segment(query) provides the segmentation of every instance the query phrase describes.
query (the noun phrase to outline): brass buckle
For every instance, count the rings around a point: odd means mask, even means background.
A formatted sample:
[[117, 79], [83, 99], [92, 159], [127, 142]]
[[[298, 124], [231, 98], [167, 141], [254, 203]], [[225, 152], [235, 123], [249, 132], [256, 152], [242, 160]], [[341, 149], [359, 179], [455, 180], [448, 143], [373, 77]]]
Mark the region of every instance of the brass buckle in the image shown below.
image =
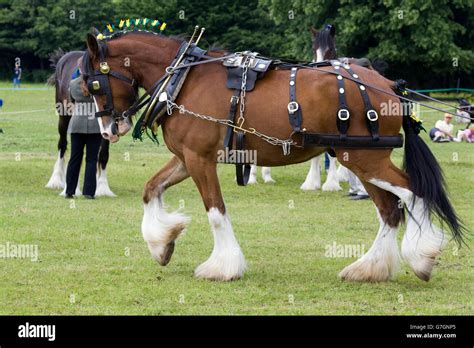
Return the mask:
[[92, 86], [93, 90], [98, 91], [96, 90], [100, 90], [100, 85], [99, 81], [96, 80], [92, 82]]
[[107, 62], [101, 62], [100, 65], [99, 69], [102, 74], [108, 74], [110, 72], [110, 68]]
[[233, 104], [235, 103], [236, 105], [239, 101], [239, 97], [237, 96], [232, 96], [230, 99], [230, 103]]

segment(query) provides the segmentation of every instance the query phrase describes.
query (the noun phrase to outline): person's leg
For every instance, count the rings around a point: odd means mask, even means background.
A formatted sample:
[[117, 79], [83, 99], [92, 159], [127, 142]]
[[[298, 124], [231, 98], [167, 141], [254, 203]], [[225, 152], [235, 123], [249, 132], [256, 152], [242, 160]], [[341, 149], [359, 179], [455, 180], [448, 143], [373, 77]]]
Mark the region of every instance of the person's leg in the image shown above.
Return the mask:
[[350, 196], [355, 195], [357, 195], [359, 188], [359, 187], [358, 183], [360, 182], [357, 177], [352, 171], [348, 169], [347, 171], [348, 173], [349, 192], [349, 194]]
[[357, 176], [356, 178], [358, 190], [357, 195], [354, 197], [353, 198], [357, 200], [366, 199], [370, 198], [369, 197], [369, 195], [361, 181]]
[[71, 152], [70, 159], [68, 163], [66, 175], [66, 195], [71, 197], [75, 193], [78, 182], [79, 176], [82, 160], [84, 147], [85, 143], [85, 139], [83, 134], [76, 134], [72, 133], [71, 136]]
[[88, 196], [94, 196], [96, 189], [96, 175], [98, 155], [100, 144], [102, 139], [100, 134], [86, 134], [86, 161], [84, 182], [83, 191], [83, 195]]

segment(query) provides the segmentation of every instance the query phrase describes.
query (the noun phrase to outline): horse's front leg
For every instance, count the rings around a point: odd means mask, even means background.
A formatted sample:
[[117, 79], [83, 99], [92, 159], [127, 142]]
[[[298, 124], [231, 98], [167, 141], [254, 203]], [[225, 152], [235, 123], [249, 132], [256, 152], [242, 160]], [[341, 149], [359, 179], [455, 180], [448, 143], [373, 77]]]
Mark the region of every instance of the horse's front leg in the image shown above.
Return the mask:
[[160, 264], [165, 266], [170, 260], [174, 250], [175, 241], [184, 230], [189, 222], [189, 218], [179, 212], [169, 213], [164, 209], [163, 199], [162, 196], [166, 189], [180, 182], [189, 177], [186, 167], [182, 161], [174, 156], [165, 166], [146, 183], [143, 195], [144, 207], [144, 214], [142, 224], [142, 234], [154, 259]]
[[97, 181], [96, 196], [105, 196], [114, 197], [116, 196], [111, 190], [109, 186], [106, 169], [109, 158], [109, 148], [110, 142], [102, 137], [101, 145], [99, 150], [98, 159]]
[[216, 162], [213, 160], [193, 155], [186, 157], [186, 165], [190, 174], [195, 182], [202, 197], [208, 216], [209, 221], [214, 238], [214, 247], [210, 257], [195, 270], [195, 276], [199, 278], [204, 278], [214, 280], [227, 281], [241, 278], [246, 268], [246, 261], [239, 245], [235, 237], [230, 219], [226, 211], [225, 205], [222, 196], [216, 170]]

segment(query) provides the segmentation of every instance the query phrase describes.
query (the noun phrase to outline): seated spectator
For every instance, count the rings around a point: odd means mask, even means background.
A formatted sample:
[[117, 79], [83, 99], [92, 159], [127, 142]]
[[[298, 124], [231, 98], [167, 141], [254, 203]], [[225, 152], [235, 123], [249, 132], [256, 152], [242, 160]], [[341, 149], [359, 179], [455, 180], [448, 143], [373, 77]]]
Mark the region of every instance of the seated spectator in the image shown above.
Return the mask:
[[474, 142], [474, 123], [471, 123], [468, 128], [467, 128], [464, 130], [459, 130], [457, 134], [457, 139], [454, 140], [460, 142], [465, 141], [469, 143], [470, 143]]
[[446, 113], [444, 115], [444, 120], [440, 120], [436, 122], [435, 127], [430, 130], [429, 135], [431, 139], [435, 142], [440, 142], [453, 141], [454, 137], [452, 131], [453, 133], [453, 124], [451, 123], [453, 115]]
[[470, 124], [468, 123], [474, 122], [474, 107], [465, 99], [463, 98], [459, 100], [459, 107], [456, 111], [457, 116], [456, 119], [457, 123], [465, 123]]

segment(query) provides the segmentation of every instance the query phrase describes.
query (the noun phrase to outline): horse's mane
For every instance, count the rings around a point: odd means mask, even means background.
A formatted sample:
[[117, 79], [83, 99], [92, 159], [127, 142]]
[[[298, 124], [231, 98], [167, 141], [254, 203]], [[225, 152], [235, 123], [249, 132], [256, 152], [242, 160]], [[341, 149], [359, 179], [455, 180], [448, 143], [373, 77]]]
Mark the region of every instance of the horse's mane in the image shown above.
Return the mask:
[[155, 36], [163, 38], [167, 38], [171, 39], [175, 41], [181, 42], [185, 41], [185, 36], [181, 35], [177, 35], [167, 36], [160, 33], [155, 32], [146, 30], [138, 29], [133, 29], [129, 30], [124, 30], [113, 33], [109, 35], [104, 35], [104, 39], [105, 41], [109, 41], [126, 36], [132, 35], [136, 35]]
[[[133, 35], [155, 36], [157, 37], [170, 39], [180, 43], [190, 40], [188, 36], [183, 34], [176, 35], [172, 35], [168, 36], [161, 33], [138, 29], [133, 29], [131, 30], [125, 30], [116, 32], [110, 35], [104, 35], [104, 41], [110, 41], [124, 36]], [[221, 52], [226, 53], [227, 51], [226, 49], [217, 44], [210, 44], [207, 52]]]

